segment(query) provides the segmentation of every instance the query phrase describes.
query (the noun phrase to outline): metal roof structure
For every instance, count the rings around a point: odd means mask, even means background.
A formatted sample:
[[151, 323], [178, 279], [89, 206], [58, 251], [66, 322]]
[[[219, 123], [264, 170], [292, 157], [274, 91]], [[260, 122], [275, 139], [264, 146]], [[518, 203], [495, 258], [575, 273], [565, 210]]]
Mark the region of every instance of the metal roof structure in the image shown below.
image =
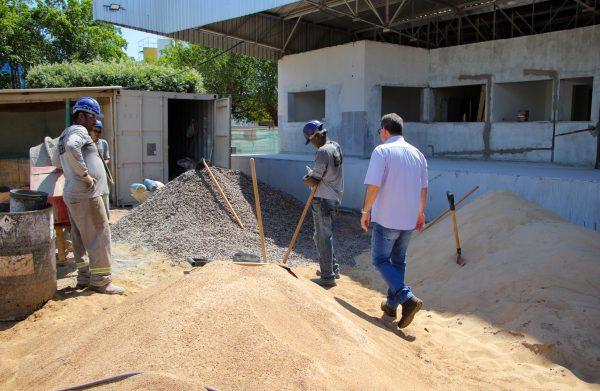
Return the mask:
[[94, 15], [96, 19], [139, 30], [146, 31], [189, 42], [266, 59], [275, 60], [284, 55], [303, 52], [365, 39], [426, 48], [434, 48], [528, 35], [592, 25], [600, 22], [600, 0], [352, 0], [305, 0], [299, 1], [265, 0], [94, 0]]

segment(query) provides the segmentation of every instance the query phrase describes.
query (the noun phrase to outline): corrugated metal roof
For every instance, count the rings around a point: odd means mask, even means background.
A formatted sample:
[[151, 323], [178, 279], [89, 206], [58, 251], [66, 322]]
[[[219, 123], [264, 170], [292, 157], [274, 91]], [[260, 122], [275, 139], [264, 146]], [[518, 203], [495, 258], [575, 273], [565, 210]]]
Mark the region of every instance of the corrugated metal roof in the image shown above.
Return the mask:
[[[287, 0], [162, 0], [94, 0], [93, 14], [95, 19], [101, 20], [120, 25], [166, 34], [243, 16], [290, 4], [296, 2]], [[122, 8], [117, 11], [111, 11], [108, 7], [112, 4], [117, 4]]]
[[[193, 43], [274, 61], [284, 55], [303, 52], [365, 39], [426, 48], [434, 48], [493, 40], [586, 26], [600, 23], [597, 0], [591, 5], [583, 1], [544, 0], [324, 0], [282, 1], [277, 0], [94, 0], [94, 18], [139, 30], [158, 33]], [[118, 11], [110, 11], [108, 7], [112, 1], [124, 8]]]

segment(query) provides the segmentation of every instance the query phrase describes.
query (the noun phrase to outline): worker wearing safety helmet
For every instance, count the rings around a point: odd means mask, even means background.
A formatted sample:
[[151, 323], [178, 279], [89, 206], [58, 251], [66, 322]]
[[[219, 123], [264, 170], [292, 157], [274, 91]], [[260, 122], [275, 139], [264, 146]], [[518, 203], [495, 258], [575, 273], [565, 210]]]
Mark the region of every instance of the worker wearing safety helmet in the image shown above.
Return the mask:
[[[112, 284], [111, 271], [111, 251], [109, 222], [102, 197], [103, 189], [107, 188], [107, 175], [96, 145], [89, 134], [99, 118], [103, 118], [99, 103], [93, 98], [85, 97], [78, 100], [72, 110], [72, 124], [63, 131], [59, 139], [58, 147], [65, 180], [63, 195], [69, 214], [73, 244], [73, 250], [78, 271], [77, 284], [79, 288], [89, 287], [93, 291], [109, 294], [120, 294], [124, 292], [123, 288]], [[89, 263], [82, 259], [87, 252]]]
[[336, 285], [335, 279], [339, 278], [340, 272], [333, 245], [333, 221], [342, 198], [344, 185], [343, 178], [343, 157], [341, 148], [338, 143], [327, 138], [327, 131], [320, 121], [312, 120], [304, 125], [303, 132], [307, 144], [312, 144], [317, 150], [312, 167], [307, 167], [308, 173], [303, 179], [304, 183], [312, 187], [317, 187], [312, 203], [312, 210], [314, 225], [314, 239], [319, 257], [320, 269], [316, 274], [321, 277], [316, 281], [319, 285], [330, 287]]
[[[89, 134], [92, 139], [96, 145], [99, 153], [102, 159], [105, 163], [108, 168], [110, 157], [110, 153], [108, 143], [105, 139], [100, 138], [103, 130], [103, 124], [100, 120], [96, 120], [96, 123], [92, 130]], [[109, 194], [110, 190], [107, 182], [107, 186], [102, 190], [102, 196], [107, 215], [110, 220]]]

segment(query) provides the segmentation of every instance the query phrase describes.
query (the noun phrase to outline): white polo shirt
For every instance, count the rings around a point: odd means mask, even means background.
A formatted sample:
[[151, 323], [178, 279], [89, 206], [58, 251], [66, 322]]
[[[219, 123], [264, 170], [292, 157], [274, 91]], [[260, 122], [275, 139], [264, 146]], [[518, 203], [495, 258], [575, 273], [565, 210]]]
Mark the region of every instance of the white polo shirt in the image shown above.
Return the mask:
[[411, 230], [415, 229], [419, 211], [421, 189], [428, 187], [427, 161], [424, 156], [417, 148], [406, 142], [402, 136], [393, 136], [387, 142], [376, 147], [372, 153], [364, 184], [378, 186], [379, 191], [371, 211], [371, 220], [387, 228], [401, 230]]

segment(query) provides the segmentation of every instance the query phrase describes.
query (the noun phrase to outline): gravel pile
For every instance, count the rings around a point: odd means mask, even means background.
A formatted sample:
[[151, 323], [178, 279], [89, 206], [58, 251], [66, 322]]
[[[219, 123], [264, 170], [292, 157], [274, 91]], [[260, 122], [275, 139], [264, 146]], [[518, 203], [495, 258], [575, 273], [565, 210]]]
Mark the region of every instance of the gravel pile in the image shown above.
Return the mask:
[[[207, 172], [190, 170], [176, 178], [116, 223], [112, 229], [113, 240], [141, 245], [165, 253], [177, 256], [226, 260], [231, 259], [236, 252], [243, 252], [261, 255], [257, 224], [255, 215], [252, 179], [241, 172], [216, 168], [211, 168], [246, 229], [241, 229], [234, 220], [221, 196], [213, 185]], [[304, 206], [294, 198], [265, 184], [259, 183], [260, 196], [269, 261], [278, 261], [282, 259]], [[339, 215], [334, 233], [337, 256], [340, 263], [353, 264], [352, 258], [368, 247], [368, 237], [360, 234], [357, 216]], [[313, 228], [312, 219], [309, 211], [295, 248], [288, 261], [293, 264], [317, 261], [317, 256], [312, 237]]]

